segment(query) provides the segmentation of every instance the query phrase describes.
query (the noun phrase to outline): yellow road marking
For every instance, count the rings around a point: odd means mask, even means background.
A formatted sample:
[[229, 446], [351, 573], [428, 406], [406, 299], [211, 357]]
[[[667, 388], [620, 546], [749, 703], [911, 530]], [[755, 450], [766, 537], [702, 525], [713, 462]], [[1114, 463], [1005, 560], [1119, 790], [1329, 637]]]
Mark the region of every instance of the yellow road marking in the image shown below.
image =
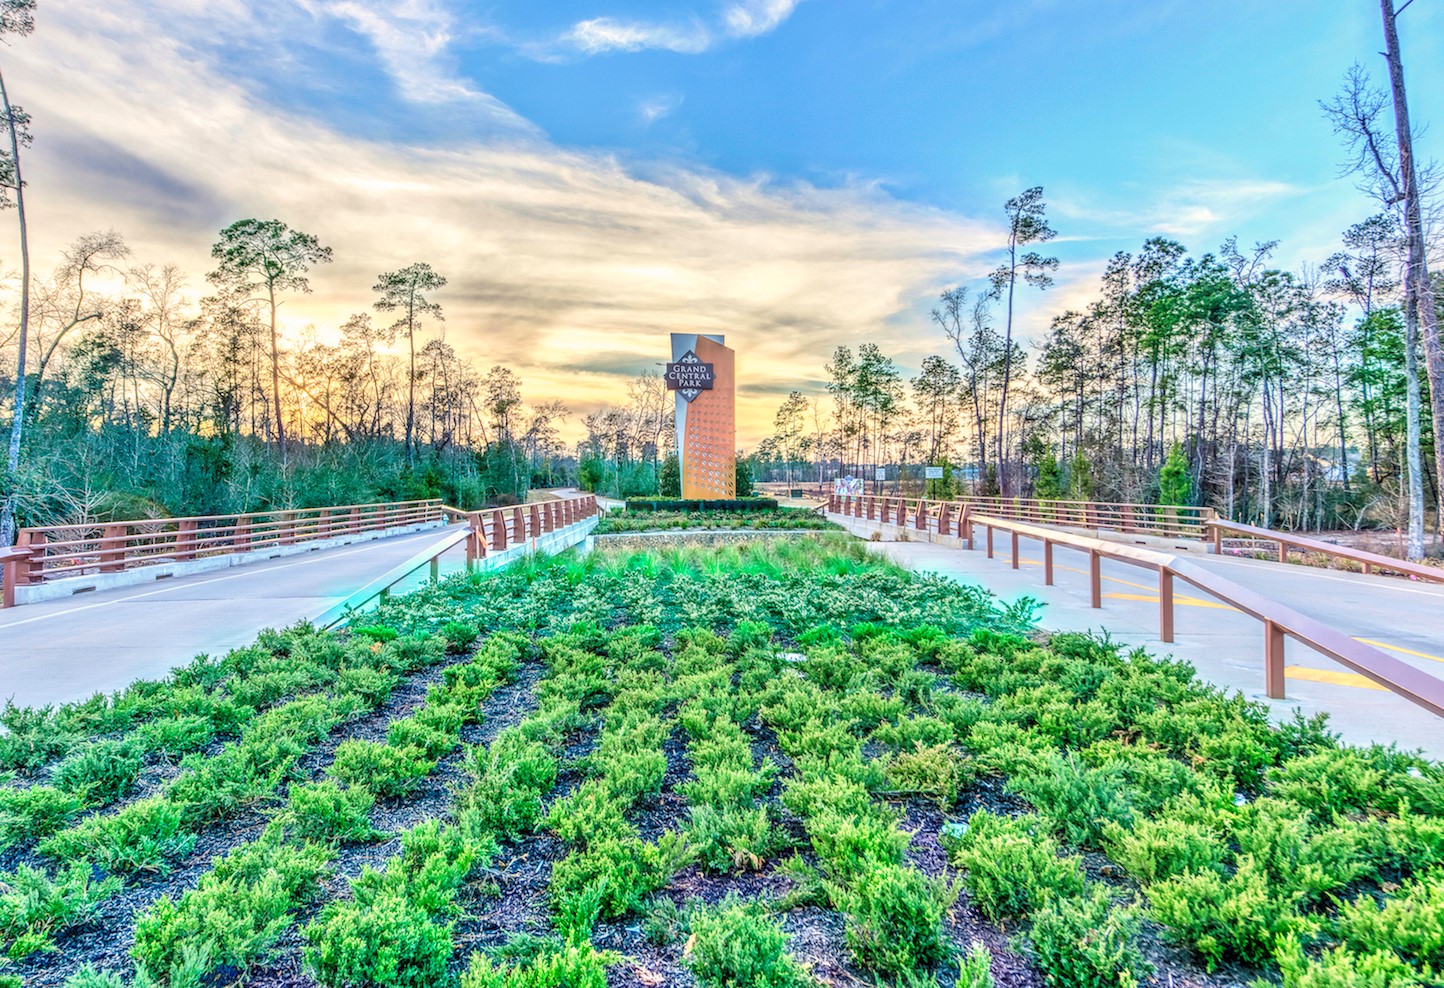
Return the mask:
[[[1221, 602], [1208, 600], [1182, 595], [1175, 595], [1174, 601], [1175, 605], [1220, 609], [1237, 611], [1237, 609]], [[1138, 594], [1116, 592], [1103, 594], [1103, 598], [1143, 601], [1158, 603], [1160, 598], [1156, 595]]]
[[1361, 675], [1355, 673], [1329, 670], [1324, 670], [1295, 666], [1286, 666], [1285, 673], [1286, 677], [1302, 680], [1376, 690], [1387, 691], [1386, 688]]
[[1376, 640], [1355, 636], [1354, 640], [1379, 648], [1427, 659], [1438, 662], [1444, 662], [1444, 657], [1439, 656], [1399, 646], [1390, 645]]

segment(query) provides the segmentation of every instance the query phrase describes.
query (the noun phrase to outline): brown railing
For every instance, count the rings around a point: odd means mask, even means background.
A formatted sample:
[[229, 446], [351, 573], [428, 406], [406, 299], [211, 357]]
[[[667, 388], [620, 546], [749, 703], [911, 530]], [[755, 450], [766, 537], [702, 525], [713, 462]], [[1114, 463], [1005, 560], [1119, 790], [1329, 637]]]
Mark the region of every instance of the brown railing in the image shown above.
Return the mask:
[[[1020, 538], [1030, 538], [1042, 543], [1045, 585], [1054, 584], [1054, 547], [1060, 545], [1086, 553], [1089, 559], [1090, 605], [1097, 609], [1102, 607], [1101, 560], [1109, 559], [1155, 571], [1158, 578], [1160, 640], [1174, 641], [1174, 582], [1179, 579], [1264, 623], [1264, 676], [1267, 695], [1278, 700], [1285, 697], [1284, 640], [1288, 636], [1437, 715], [1444, 716], [1444, 681], [1352, 638], [1281, 603], [1171, 554], [1065, 532], [982, 513], [966, 503], [960, 508], [952, 502], [914, 501], [886, 506], [895, 513], [876, 519], [919, 531], [961, 538], [973, 550], [976, 529], [982, 527], [988, 557], [994, 556], [994, 530], [1010, 533], [1010, 563], [1015, 570], [1020, 564]], [[830, 506], [837, 510], [855, 506], [833, 499]], [[867, 517], [864, 510], [840, 512], [855, 517]]]
[[19, 530], [16, 548], [28, 550], [28, 555], [6, 567], [7, 597], [13, 588], [91, 574], [109, 574], [162, 563], [190, 561], [213, 556], [264, 550], [274, 547], [438, 522], [443, 519], [439, 500], [416, 501], [288, 510], [231, 515], [152, 519], [27, 528]]
[[[932, 505], [950, 504], [954, 513], [966, 507], [975, 513], [982, 512], [998, 518], [1066, 527], [1173, 538], [1207, 539], [1207, 522], [1216, 518], [1215, 512], [1207, 507], [1151, 505], [1020, 498], [969, 497], [952, 502], [928, 501]], [[898, 512], [915, 513], [922, 499], [884, 496], [864, 496], [846, 499], [833, 495], [829, 503], [829, 510], [872, 519], [893, 519]]]
[[468, 565], [494, 551], [502, 551], [513, 545], [522, 544], [541, 535], [583, 520], [598, 513], [597, 498], [592, 494], [582, 494], [515, 506], [469, 511], [443, 506], [439, 509], [450, 521], [468, 524], [471, 534], [467, 543]]
[[0, 607], [11, 607], [15, 605], [15, 590], [18, 572], [31, 555], [31, 550], [27, 548], [8, 547], [0, 549], [0, 581], [3, 581], [3, 589], [0, 589]]
[[0, 607], [15, 604], [16, 589], [69, 577], [120, 572], [164, 563], [189, 561], [214, 556], [263, 550], [274, 547], [446, 521], [463, 521], [472, 528], [467, 541], [469, 562], [597, 513], [596, 497], [589, 494], [531, 504], [469, 512], [444, 506], [439, 499], [216, 516], [143, 520], [21, 529], [17, 546], [0, 550], [0, 574], [4, 574]]
[[1215, 554], [1222, 554], [1224, 533], [1233, 533], [1251, 540], [1277, 543], [1278, 562], [1285, 563], [1290, 561], [1289, 550], [1323, 555], [1331, 559], [1347, 560], [1358, 564], [1365, 575], [1375, 572], [1391, 573], [1427, 581], [1444, 582], [1444, 568], [1426, 566], [1375, 553], [1241, 523], [1215, 519], [1208, 523]]
[[349, 620], [352, 613], [374, 599], [387, 597], [391, 589], [425, 565], [429, 565], [432, 582], [438, 579], [441, 555], [465, 541], [467, 546], [466, 571], [471, 571], [478, 560], [489, 552], [487, 531], [491, 533], [491, 550], [498, 551], [585, 519], [597, 513], [596, 498], [589, 494], [531, 504], [467, 512], [459, 509], [443, 506], [442, 511], [451, 520], [466, 523], [467, 529], [452, 532], [357, 590], [322, 614], [314, 623], [319, 627], [328, 628]]

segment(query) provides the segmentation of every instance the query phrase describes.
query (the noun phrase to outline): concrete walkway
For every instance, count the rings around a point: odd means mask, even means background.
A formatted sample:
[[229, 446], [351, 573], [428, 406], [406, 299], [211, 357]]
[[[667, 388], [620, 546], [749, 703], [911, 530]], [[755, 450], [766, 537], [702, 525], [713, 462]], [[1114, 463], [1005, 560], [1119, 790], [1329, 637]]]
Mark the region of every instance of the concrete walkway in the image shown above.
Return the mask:
[[[1288, 719], [1296, 707], [1308, 715], [1327, 711], [1334, 728], [1353, 744], [1392, 743], [1444, 759], [1444, 721], [1296, 642], [1286, 642], [1287, 700], [1269, 700], [1264, 692], [1262, 623], [1182, 583], [1175, 588], [1175, 644], [1159, 641], [1157, 584], [1153, 572], [1104, 559], [1103, 564], [1103, 608], [1090, 608], [1086, 555], [1062, 546], [1055, 547], [1055, 586], [1043, 584], [1041, 543], [1022, 539], [1019, 570], [1010, 569], [1008, 535], [999, 532], [995, 558], [988, 559], [979, 540], [975, 551], [916, 541], [873, 541], [873, 550], [910, 568], [985, 587], [1008, 602], [1027, 595], [1044, 604], [1038, 623], [1049, 630], [1092, 631], [1192, 663], [1202, 679], [1269, 705], [1278, 719]], [[1444, 585], [1190, 552], [1188, 558], [1436, 676], [1444, 677]], [[832, 515], [828, 516], [864, 539], [879, 531], [879, 523]]]
[[[0, 610], [0, 700], [11, 699], [20, 706], [36, 706], [85, 699], [94, 693], [115, 691], [138, 679], [158, 678], [201, 653], [217, 654], [251, 643], [259, 630], [313, 619], [359, 588], [442, 538], [445, 530], [433, 529], [339, 548], [326, 549], [252, 565]], [[443, 557], [443, 573], [465, 568], [464, 548], [457, 548]], [[426, 579], [425, 566], [412, 582]]]

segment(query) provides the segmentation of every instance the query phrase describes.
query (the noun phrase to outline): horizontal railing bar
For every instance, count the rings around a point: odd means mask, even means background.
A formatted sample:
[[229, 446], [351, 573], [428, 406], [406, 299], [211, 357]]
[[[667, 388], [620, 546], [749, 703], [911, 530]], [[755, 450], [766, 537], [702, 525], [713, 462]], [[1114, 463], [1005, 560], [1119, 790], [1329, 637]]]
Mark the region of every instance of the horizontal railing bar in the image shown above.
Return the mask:
[[1373, 568], [1395, 572], [1434, 582], [1444, 582], [1444, 569], [1426, 566], [1413, 562], [1307, 537], [1225, 520], [1213, 520], [1207, 524], [1216, 533], [1227, 531], [1251, 536], [1260, 540], [1275, 542], [1301, 550], [1310, 551], [1357, 562]]
[[1282, 630], [1289, 637], [1439, 716], [1444, 716], [1444, 681], [1431, 675], [1270, 598], [1192, 563], [1168, 554], [1040, 528], [1015, 521], [985, 516], [972, 516], [970, 524], [1000, 529], [1055, 545], [1062, 545], [1111, 559], [1162, 570], [1250, 616]]
[[442, 538], [366, 584], [324, 612], [313, 621], [314, 626], [322, 629], [329, 628], [346, 618], [349, 612], [358, 608], [392, 587], [445, 552], [470, 538], [470, 529], [459, 529], [448, 533]]

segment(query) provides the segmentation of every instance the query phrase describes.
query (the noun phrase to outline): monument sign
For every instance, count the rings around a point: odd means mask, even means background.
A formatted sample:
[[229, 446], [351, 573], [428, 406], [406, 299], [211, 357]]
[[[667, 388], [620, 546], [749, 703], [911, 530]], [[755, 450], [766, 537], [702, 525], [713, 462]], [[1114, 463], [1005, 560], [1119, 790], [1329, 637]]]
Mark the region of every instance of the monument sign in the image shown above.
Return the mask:
[[689, 499], [729, 499], [735, 497], [735, 418], [734, 351], [726, 347], [722, 335], [675, 334], [671, 335], [672, 361], [667, 364], [665, 378], [668, 389], [676, 393], [676, 440], [681, 478], [681, 497]]

